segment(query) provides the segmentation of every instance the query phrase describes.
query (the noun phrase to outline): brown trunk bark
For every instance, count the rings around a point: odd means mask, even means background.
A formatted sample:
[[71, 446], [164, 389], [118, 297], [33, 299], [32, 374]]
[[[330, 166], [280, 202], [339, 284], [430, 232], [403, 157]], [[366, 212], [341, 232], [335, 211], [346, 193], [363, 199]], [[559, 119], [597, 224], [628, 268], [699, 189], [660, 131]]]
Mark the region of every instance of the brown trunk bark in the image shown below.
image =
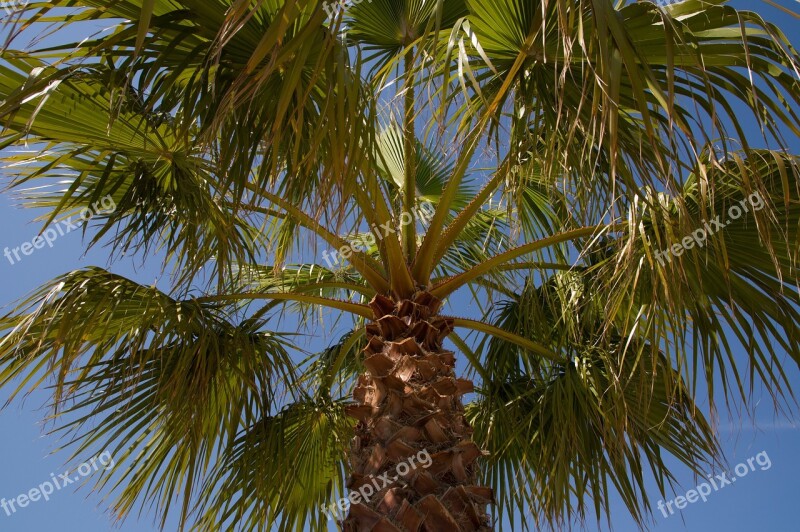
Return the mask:
[[351, 476], [348, 483], [350, 494], [376, 492], [368, 497], [355, 496], [342, 526], [345, 532], [386, 532], [393, 531], [430, 532], [453, 531], [488, 531], [492, 529], [486, 509], [493, 499], [490, 488], [476, 486], [477, 460], [483, 453], [471, 440], [472, 431], [465, 419], [462, 395], [473, 390], [472, 381], [454, 378], [455, 355], [442, 349], [442, 341], [453, 329], [451, 321], [438, 316], [441, 301], [422, 291], [412, 299], [396, 302], [378, 295], [370, 304], [375, 314], [375, 322], [367, 326], [368, 346], [364, 349], [366, 373], [359, 377], [350, 414], [359, 420], [351, 451]]

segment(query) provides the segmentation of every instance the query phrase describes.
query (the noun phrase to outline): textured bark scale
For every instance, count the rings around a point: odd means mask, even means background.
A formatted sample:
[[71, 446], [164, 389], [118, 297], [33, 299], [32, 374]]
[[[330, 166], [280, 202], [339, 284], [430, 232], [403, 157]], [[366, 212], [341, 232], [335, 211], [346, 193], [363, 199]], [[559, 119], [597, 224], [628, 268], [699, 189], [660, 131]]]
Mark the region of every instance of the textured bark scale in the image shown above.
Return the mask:
[[453, 329], [452, 321], [437, 315], [442, 303], [429, 293], [420, 292], [413, 299], [396, 302], [378, 295], [369, 303], [375, 314], [375, 321], [367, 326], [368, 344], [364, 350], [366, 373], [359, 378], [354, 394], [355, 403], [348, 413], [359, 420], [351, 451], [352, 474], [348, 483], [349, 490], [357, 490], [386, 472], [395, 476], [397, 465], [420, 453], [429, 452], [431, 465], [410, 470], [405, 477], [375, 493], [369, 500], [352, 505], [342, 525], [345, 532], [393, 532], [492, 531], [486, 508], [493, 500], [492, 489], [475, 485], [477, 474], [477, 460], [483, 453], [471, 439], [472, 431], [465, 419], [462, 395], [473, 391], [473, 382], [455, 378], [455, 354], [442, 349], [442, 342]]

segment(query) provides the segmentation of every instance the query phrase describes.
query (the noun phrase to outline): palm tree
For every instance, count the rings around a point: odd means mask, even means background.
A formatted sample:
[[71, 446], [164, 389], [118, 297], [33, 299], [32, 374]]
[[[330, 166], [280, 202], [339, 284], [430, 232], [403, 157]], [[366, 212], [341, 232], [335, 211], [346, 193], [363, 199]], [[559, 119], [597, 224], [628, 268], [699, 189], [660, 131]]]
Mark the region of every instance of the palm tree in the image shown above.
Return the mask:
[[[415, 531], [559, 528], [603, 519], [615, 491], [642, 526], [651, 516], [645, 481], [649, 469], [663, 494], [674, 479], [665, 462], [669, 454], [696, 472], [722, 459], [712, 417], [721, 401], [747, 406], [755, 388], [763, 385], [779, 405], [793, 397], [785, 357], [800, 363], [797, 275], [800, 173], [785, 139], [800, 135], [800, 57], [777, 27], [722, 0], [659, 3], [600, 0], [379, 0], [327, 4], [313, 0], [35, 0], [10, 17], [0, 67], [0, 144], [11, 189], [25, 206], [40, 209], [43, 232], [82, 212], [92, 214], [89, 246], [105, 242], [119, 255], [153, 256], [173, 273], [168, 293], [94, 266], [68, 273], [30, 295], [1, 321], [0, 385], [18, 392], [51, 385], [53, 415], [78, 456], [104, 443], [119, 465], [95, 486], [113, 495], [113, 512], [125, 517], [138, 505], [154, 505], [163, 525], [177, 503], [181, 526], [201, 530], [324, 530], [332, 503], [349, 493], [340, 524], [344, 530]], [[344, 335], [328, 349], [305, 357], [297, 336], [277, 331], [286, 312], [307, 330], [318, 331], [321, 313], [345, 317]], [[375, 482], [425, 453], [431, 460], [384, 486]], [[731, 354], [737, 340], [747, 349], [745, 362]], [[368, 483], [380, 489], [366, 498], [353, 496]], [[711, 409], [704, 414], [696, 403], [706, 392]], [[30, 46], [17, 46], [32, 34], [46, 35]], [[92, 210], [104, 198], [115, 209]]]

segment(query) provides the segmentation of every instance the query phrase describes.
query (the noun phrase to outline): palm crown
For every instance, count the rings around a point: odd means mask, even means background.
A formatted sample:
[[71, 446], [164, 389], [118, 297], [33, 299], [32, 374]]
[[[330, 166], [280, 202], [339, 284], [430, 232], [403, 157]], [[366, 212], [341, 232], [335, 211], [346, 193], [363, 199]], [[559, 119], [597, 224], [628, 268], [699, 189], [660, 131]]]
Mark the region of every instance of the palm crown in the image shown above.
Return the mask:
[[[99, 479], [97, 486], [115, 492], [114, 511], [124, 516], [138, 504], [154, 503], [163, 520], [176, 504], [182, 523], [202, 530], [323, 529], [328, 517], [319, 509], [424, 448], [434, 463], [350, 508], [341, 525], [347, 530], [489, 530], [493, 518], [516, 528], [564, 525], [604, 516], [612, 490], [618, 492], [638, 523], [650, 513], [644, 475], [650, 469], [662, 491], [673, 478], [664, 461], [668, 453], [696, 471], [720, 457], [714, 428], [695, 404], [699, 394], [745, 404], [754, 385], [763, 384], [778, 401], [792, 396], [783, 356], [800, 361], [796, 274], [800, 212], [797, 159], [785, 149], [785, 138], [800, 133], [798, 72], [800, 58], [778, 28], [721, 0], [689, 0], [666, 6], [605, 0], [369, 0], [337, 7], [312, 0], [56, 0], [30, 3], [11, 20], [0, 67], [1, 144], [11, 185], [28, 207], [43, 208], [45, 227], [109, 196], [116, 209], [97, 215], [90, 245], [106, 241], [121, 253], [157, 254], [175, 274], [169, 294], [96, 267], [70, 272], [35, 292], [2, 321], [0, 384], [19, 390], [53, 383], [53, 409], [79, 454], [104, 441], [121, 466]], [[353, 318], [348, 333], [327, 350], [299, 360], [295, 337], [274, 330], [282, 311], [293, 312], [303, 324], [314, 323], [322, 309]], [[88, 33], [100, 26], [112, 28], [83, 40], [20, 50], [14, 45], [34, 28], [50, 23]], [[468, 300], [481, 310], [478, 318], [440, 304]], [[445, 339], [455, 345], [466, 378], [456, 378]], [[733, 359], [731, 342], [747, 347], [746, 365]]]

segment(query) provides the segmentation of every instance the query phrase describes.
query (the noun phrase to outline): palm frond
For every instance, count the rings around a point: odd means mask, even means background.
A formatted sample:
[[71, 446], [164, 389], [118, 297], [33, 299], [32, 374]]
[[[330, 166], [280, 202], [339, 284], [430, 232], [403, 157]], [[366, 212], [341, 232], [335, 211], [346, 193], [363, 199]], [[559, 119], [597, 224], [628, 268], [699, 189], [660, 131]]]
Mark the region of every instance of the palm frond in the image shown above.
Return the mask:
[[[327, 400], [307, 400], [289, 405], [276, 415], [258, 420], [239, 435], [219, 458], [201, 496], [195, 530], [237, 529], [290, 531], [309, 530], [324, 530], [332, 516], [322, 509], [331, 507], [332, 502], [344, 496], [345, 472], [344, 458], [352, 429], [352, 421], [346, 417], [343, 403]], [[333, 511], [341, 513], [334, 505]]]
[[[797, 157], [769, 151], [755, 151], [749, 157], [735, 152], [720, 160], [713, 152], [706, 152], [706, 160], [687, 181], [678, 198], [654, 193], [650, 208], [643, 203], [632, 208], [628, 230], [640, 236], [635, 245], [623, 244], [622, 239], [599, 243], [590, 251], [597, 256], [597, 275], [605, 287], [602, 292], [607, 298], [606, 313], [630, 321], [642, 312], [651, 343], [667, 342], [671, 358], [692, 366], [692, 373], [704, 382], [711, 398], [720, 383], [726, 398], [745, 401], [760, 382], [774, 399], [793, 397], [793, 389], [786, 372], [786, 354], [795, 363], [800, 363], [797, 340], [800, 336], [800, 298], [797, 283], [800, 175]], [[733, 357], [732, 337], [742, 344], [747, 354], [747, 369]], [[688, 214], [676, 207], [679, 202], [687, 206]]]
[[257, 420], [277, 412], [286, 393], [293, 393], [296, 369], [286, 350], [291, 346], [281, 335], [264, 331], [261, 320], [232, 323], [225, 309], [190, 300], [178, 301], [152, 287], [146, 287], [95, 267], [70, 273], [32, 295], [15, 312], [2, 319], [3, 340], [0, 344], [0, 386], [17, 384], [17, 393], [28, 387], [53, 386], [54, 422], [76, 454], [87, 453], [102, 441], [120, 466], [99, 478], [97, 487], [119, 488], [114, 504], [116, 515], [127, 515], [135, 505], [156, 504], [163, 525], [176, 499], [182, 502], [178, 510], [182, 523], [188, 518], [191, 501], [209, 471], [209, 464], [219, 450]]
[[[662, 492], [674, 478], [665, 460], [668, 453], [696, 471], [720, 458], [714, 431], [696, 405], [680, 371], [666, 355], [638, 336], [628, 336], [603, 328], [603, 304], [594, 298], [589, 274], [575, 272], [557, 273], [539, 287], [529, 281], [518, 297], [498, 304], [492, 322], [503, 330], [542, 343], [560, 355], [562, 362], [546, 361], [527, 350], [498, 338], [486, 339], [476, 351], [486, 353], [482, 366], [488, 374], [478, 391], [479, 399], [467, 408], [478, 439], [490, 452], [484, 479], [499, 493], [498, 510], [500, 519], [509, 519], [513, 527], [519, 511], [532, 516], [536, 527], [565, 527], [594, 518], [598, 523], [607, 514], [611, 493], [618, 493], [636, 521], [642, 526], [648, 518], [649, 497], [645, 485], [645, 476], [652, 472]], [[529, 528], [524, 519], [519, 527]]]
[[[118, 253], [149, 252], [161, 249], [165, 252], [165, 267], [170, 261], [179, 273], [179, 282], [188, 284], [199, 271], [213, 261], [219, 276], [229, 275], [232, 263], [253, 260], [260, 237], [257, 227], [233, 208], [222, 204], [218, 161], [208, 157], [186, 136], [182, 135], [170, 117], [144, 110], [125, 85], [115, 86], [115, 71], [99, 67], [95, 70], [54, 69], [25, 53], [5, 51], [8, 64], [0, 64], [0, 117], [6, 125], [2, 138], [13, 147], [1, 157], [14, 179], [8, 186], [16, 191], [25, 206], [45, 209], [43, 231], [54, 221], [76, 216], [87, 208], [92, 212], [94, 221], [100, 228], [89, 244], [93, 245], [107, 236]], [[112, 102], [117, 96], [132, 104], [124, 109], [115, 109]], [[95, 208], [102, 199], [103, 209]], [[72, 118], [64, 121], [65, 112]]]

